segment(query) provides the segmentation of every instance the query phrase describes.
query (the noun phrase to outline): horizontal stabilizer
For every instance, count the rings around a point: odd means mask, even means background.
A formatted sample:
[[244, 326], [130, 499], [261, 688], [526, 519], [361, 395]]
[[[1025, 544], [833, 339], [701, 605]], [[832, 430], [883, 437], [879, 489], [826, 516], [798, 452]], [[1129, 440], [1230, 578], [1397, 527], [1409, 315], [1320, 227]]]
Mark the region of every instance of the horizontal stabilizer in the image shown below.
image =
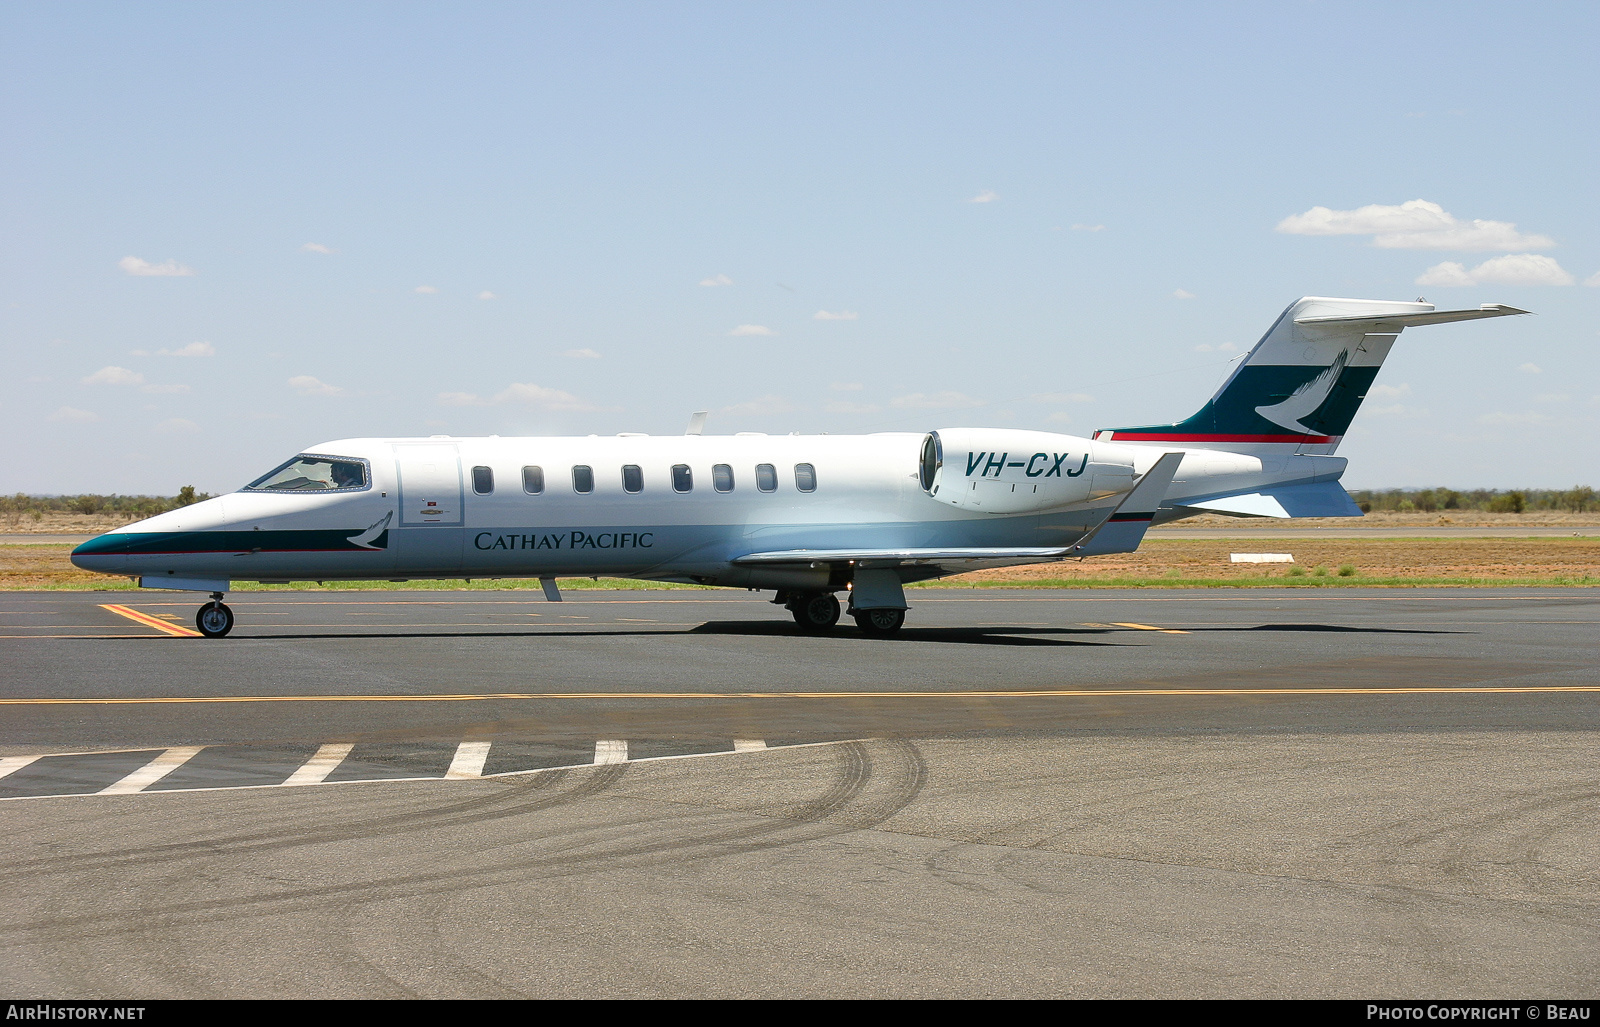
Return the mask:
[[1360, 517], [1363, 513], [1338, 482], [1329, 481], [1267, 488], [1255, 492], [1184, 504], [1188, 508], [1206, 511], [1249, 516], [1283, 518], [1316, 517]]
[[1352, 327], [1380, 326], [1411, 327], [1530, 313], [1524, 310], [1500, 304], [1485, 304], [1476, 309], [1416, 312], [1349, 316], [1315, 316], [1295, 319], [1294, 324], [1305, 326], [1317, 326], [1322, 325]]

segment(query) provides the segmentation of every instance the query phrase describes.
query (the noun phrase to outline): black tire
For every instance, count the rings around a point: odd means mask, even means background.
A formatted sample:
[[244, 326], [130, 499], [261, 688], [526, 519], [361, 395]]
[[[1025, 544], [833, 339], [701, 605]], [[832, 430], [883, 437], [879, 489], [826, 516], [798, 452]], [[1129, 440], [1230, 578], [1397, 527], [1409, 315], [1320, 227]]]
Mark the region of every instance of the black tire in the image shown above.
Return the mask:
[[852, 615], [862, 633], [871, 637], [886, 638], [891, 637], [897, 633], [903, 625], [906, 611], [902, 609], [879, 609], [853, 611]]
[[836, 624], [840, 616], [840, 605], [838, 599], [830, 593], [819, 593], [797, 597], [790, 602], [789, 608], [797, 624], [804, 629], [814, 631], [827, 631]]
[[196, 628], [205, 638], [222, 638], [230, 632], [234, 624], [234, 615], [228, 606], [219, 602], [214, 602], [201, 607], [196, 616]]

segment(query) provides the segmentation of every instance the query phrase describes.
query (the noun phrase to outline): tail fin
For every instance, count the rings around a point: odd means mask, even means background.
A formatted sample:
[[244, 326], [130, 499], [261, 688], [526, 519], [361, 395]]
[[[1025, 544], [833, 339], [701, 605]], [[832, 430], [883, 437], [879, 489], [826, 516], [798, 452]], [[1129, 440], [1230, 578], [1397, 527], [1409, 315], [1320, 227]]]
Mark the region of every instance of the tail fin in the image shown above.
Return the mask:
[[1436, 311], [1430, 303], [1304, 297], [1289, 306], [1228, 377], [1216, 394], [1195, 415], [1175, 424], [1099, 430], [1094, 435], [1097, 440], [1259, 453], [1275, 451], [1325, 454], [1334, 453], [1398, 334], [1406, 327], [1527, 313], [1512, 307], [1488, 304], [1472, 310]]

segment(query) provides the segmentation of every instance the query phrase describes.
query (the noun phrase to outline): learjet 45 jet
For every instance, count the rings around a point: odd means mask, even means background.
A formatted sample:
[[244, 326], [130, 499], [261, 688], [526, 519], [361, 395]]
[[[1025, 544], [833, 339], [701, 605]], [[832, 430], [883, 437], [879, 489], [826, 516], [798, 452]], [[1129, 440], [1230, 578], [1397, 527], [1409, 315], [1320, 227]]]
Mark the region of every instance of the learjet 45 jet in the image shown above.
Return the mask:
[[1408, 327], [1527, 313], [1501, 304], [1443, 312], [1424, 302], [1302, 298], [1289, 306], [1198, 413], [1178, 423], [1098, 430], [1089, 438], [1027, 430], [963, 428], [861, 435], [702, 435], [700, 414], [684, 436], [360, 438], [324, 443], [294, 457], [240, 490], [117, 529], [78, 546], [71, 560], [82, 569], [136, 577], [141, 587], [210, 592], [196, 625], [206, 638], [227, 636], [235, 618], [222, 599], [234, 581], [279, 582], [538, 577], [548, 598], [559, 601], [558, 576], [604, 576], [769, 590], [806, 630], [827, 631], [840, 619], [840, 592], [866, 635], [892, 636], [905, 619], [904, 584], [968, 571], [1134, 551], [1151, 525], [1209, 512], [1254, 517], [1353, 517], [1361, 514], [1339, 483], [1347, 460], [1333, 455], [1399, 332]]

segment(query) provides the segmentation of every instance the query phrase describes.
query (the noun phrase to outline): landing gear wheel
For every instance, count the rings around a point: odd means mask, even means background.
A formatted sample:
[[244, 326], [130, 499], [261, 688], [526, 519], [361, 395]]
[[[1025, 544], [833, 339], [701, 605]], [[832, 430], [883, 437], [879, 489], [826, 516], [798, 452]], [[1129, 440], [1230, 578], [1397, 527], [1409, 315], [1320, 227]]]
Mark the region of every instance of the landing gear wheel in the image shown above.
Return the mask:
[[231, 630], [234, 624], [234, 616], [230, 608], [219, 601], [215, 601], [200, 608], [196, 618], [196, 627], [202, 635], [208, 638], [220, 638], [226, 636]]
[[853, 611], [852, 615], [862, 633], [871, 637], [887, 638], [896, 634], [903, 625], [906, 611], [902, 609], [874, 609], [870, 610]]
[[826, 631], [836, 624], [840, 616], [840, 604], [836, 597], [828, 592], [798, 596], [790, 600], [788, 606], [797, 624], [804, 629], [815, 631]]

